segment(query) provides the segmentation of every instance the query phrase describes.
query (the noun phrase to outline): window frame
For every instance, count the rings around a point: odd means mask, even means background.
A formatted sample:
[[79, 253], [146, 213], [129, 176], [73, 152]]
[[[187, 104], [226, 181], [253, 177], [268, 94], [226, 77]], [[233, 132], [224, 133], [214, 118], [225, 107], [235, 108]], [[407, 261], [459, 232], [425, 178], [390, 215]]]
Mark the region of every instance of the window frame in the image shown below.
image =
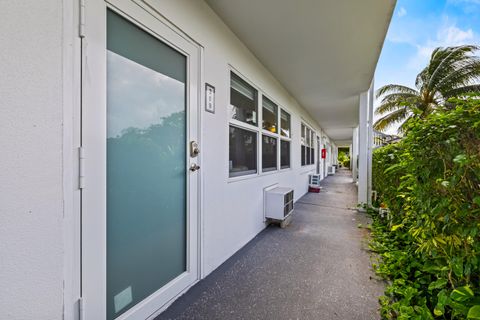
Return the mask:
[[[259, 102], [261, 97], [261, 93], [256, 86], [239, 72], [232, 68], [228, 68], [228, 105], [229, 107], [227, 111], [227, 131], [228, 143], [227, 147], [228, 153], [228, 158], [226, 167], [228, 180], [231, 181], [242, 180], [246, 178], [258, 176], [261, 171], [261, 146], [258, 145], [260, 141], [259, 137], [261, 133], [259, 125], [261, 117], [261, 108], [259, 108]], [[232, 176], [230, 170], [229, 164], [230, 160], [230, 127], [234, 127], [254, 133], [256, 138], [256, 172], [250, 172], [250, 170], [238, 172]], [[243, 121], [232, 118], [230, 112], [230, 108], [234, 107], [231, 103], [231, 93], [232, 87], [231, 85], [232, 75], [234, 75], [250, 86], [256, 91], [255, 100], [257, 112], [256, 118], [256, 126]]]
[[[233, 70], [230, 70], [229, 75], [230, 76], [229, 80], [229, 109], [227, 113], [229, 120], [232, 120], [237, 123], [242, 124], [253, 127], [258, 127], [260, 123], [261, 117], [260, 119], [261, 112], [260, 110], [263, 105], [261, 105], [260, 92], [258, 88], [253, 84], [238, 73]], [[234, 119], [231, 115], [231, 109], [239, 107], [232, 105], [232, 96], [231, 92], [232, 88], [232, 80], [233, 76], [237, 78], [240, 82], [244, 82], [248, 86], [250, 86], [253, 90], [255, 109], [255, 123], [257, 124], [252, 124], [245, 121]], [[237, 89], [237, 91], [241, 94]]]
[[[261, 134], [266, 135], [277, 138], [277, 170], [270, 170], [264, 171], [262, 166], [262, 174], [271, 174], [277, 172], [281, 172], [293, 169], [292, 168], [292, 113], [288, 110], [279, 104], [271, 97], [261, 90], [258, 90], [262, 97], [262, 106], [260, 114], [261, 121]], [[267, 130], [263, 129], [263, 97], [267, 98], [271, 102], [277, 106], [277, 132], [273, 133]], [[289, 154], [289, 167], [281, 168], [281, 142], [286, 141], [290, 143]], [[281, 124], [281, 116], [282, 112], [286, 113], [289, 117], [289, 137], [282, 135], [281, 132], [282, 127]], [[263, 150], [259, 150], [262, 152], [263, 157]]]
[[[259, 141], [259, 133], [255, 131], [249, 129], [238, 125], [235, 123], [230, 123], [228, 126], [228, 138], [229, 142], [228, 147], [228, 153], [229, 155], [227, 164], [228, 174], [229, 179], [235, 179], [249, 176], [253, 176], [258, 175], [259, 171], [259, 164], [258, 160], [259, 156], [258, 152], [260, 150], [258, 145]], [[234, 175], [231, 175], [230, 169], [228, 164], [230, 160], [230, 129], [231, 127], [247, 131], [248, 132], [253, 133], [255, 136], [256, 147], [255, 149], [256, 153], [256, 157], [255, 161], [256, 167], [255, 172], [250, 172], [254, 170], [241, 171]]]
[[[278, 122], [279, 135], [283, 138], [287, 139], [291, 139], [292, 137], [292, 123], [291, 118], [292, 120], [291, 113], [282, 108], [279, 108], [279, 124]], [[289, 135], [287, 136], [282, 134], [282, 113], [286, 113], [288, 116], [288, 129]]]
[[[292, 113], [278, 103], [236, 69], [230, 66], [228, 69], [228, 98], [229, 108], [233, 107], [231, 103], [231, 76], [234, 75], [256, 90], [257, 124], [254, 125], [232, 118], [230, 114], [230, 108], [227, 112], [227, 136], [229, 137], [230, 131], [230, 127], [235, 127], [255, 133], [256, 137], [257, 154], [256, 159], [257, 171], [250, 173], [246, 170], [244, 174], [240, 172], [232, 177], [229, 166], [230, 154], [228, 157], [227, 166], [227, 182], [233, 182], [237, 181], [265, 175], [273, 174], [292, 169]], [[263, 136], [267, 136], [276, 139], [276, 167], [270, 169], [264, 170], [263, 165]], [[274, 133], [263, 128], [263, 98], [267, 99], [276, 106], [276, 132]], [[289, 143], [289, 167], [281, 168], [281, 144], [283, 140]], [[282, 112], [289, 116], [289, 138], [281, 134], [281, 116]], [[230, 144], [228, 144], [228, 150], [230, 150]]]
[[[282, 107], [278, 107], [278, 133], [277, 133], [279, 140], [278, 147], [279, 145], [278, 160], [279, 171], [284, 171], [293, 169], [292, 168], [292, 148], [293, 150], [292, 143], [293, 143], [292, 136], [292, 113]], [[282, 168], [281, 163], [281, 145], [282, 141], [285, 141], [289, 143], [289, 156], [288, 154], [289, 162], [289, 166], [284, 168]], [[289, 137], [285, 136], [281, 134], [282, 127], [281, 122], [281, 116], [282, 112], [288, 114], [289, 118]]]
[[[284, 139], [280, 139], [279, 142], [279, 163], [280, 171], [291, 170], [292, 168], [292, 159], [291, 155], [292, 153], [292, 141], [290, 140]], [[289, 163], [288, 167], [282, 167], [282, 162], [281, 164], [282, 158], [282, 152], [281, 148], [282, 142], [286, 142], [289, 144], [288, 157]]]
[[312, 126], [308, 125], [305, 121], [301, 121], [300, 132], [301, 130], [300, 146], [301, 144], [300, 153], [300, 161], [301, 167], [305, 167], [314, 166], [316, 162], [315, 151], [316, 150], [315, 145], [316, 137], [318, 136], [316, 130], [314, 130]]
[[[269, 97], [262, 92], [261, 95], [262, 96], [261, 103], [261, 110], [262, 108], [261, 114], [261, 118], [259, 122], [261, 122], [260, 126], [262, 130], [262, 132], [267, 132], [273, 134], [279, 134], [280, 124], [279, 126], [279, 121], [280, 117], [279, 116], [279, 112], [280, 108], [277, 103], [273, 102]], [[264, 106], [264, 100], [268, 100], [274, 107], [275, 109], [275, 132], [270, 131], [264, 128], [264, 122], [263, 111], [265, 107]]]
[[[261, 156], [261, 173], [269, 173], [273, 172], [278, 171], [279, 167], [279, 161], [278, 157], [279, 151], [279, 139], [275, 135], [271, 135], [267, 134], [263, 132], [262, 131], [261, 136], [262, 139], [260, 148], [262, 153]], [[276, 142], [276, 146], [275, 161], [276, 159], [275, 167], [264, 168], [263, 163], [263, 136], [274, 139]]]

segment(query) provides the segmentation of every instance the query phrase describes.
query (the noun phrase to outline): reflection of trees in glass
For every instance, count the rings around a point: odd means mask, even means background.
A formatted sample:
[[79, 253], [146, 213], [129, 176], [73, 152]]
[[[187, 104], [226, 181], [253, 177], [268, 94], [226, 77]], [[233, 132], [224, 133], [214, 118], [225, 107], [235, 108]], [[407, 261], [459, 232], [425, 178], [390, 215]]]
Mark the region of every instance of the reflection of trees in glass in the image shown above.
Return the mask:
[[[108, 247], [107, 265], [108, 289], [109, 306], [113, 306], [113, 296], [127, 287], [131, 285], [135, 301], [142, 299], [158, 289], [185, 270], [186, 206], [185, 112], [181, 111], [164, 118], [161, 122], [144, 129], [129, 127], [118, 136], [107, 139], [107, 243], [114, 244]], [[156, 278], [137, 276], [141, 274], [157, 274]]]

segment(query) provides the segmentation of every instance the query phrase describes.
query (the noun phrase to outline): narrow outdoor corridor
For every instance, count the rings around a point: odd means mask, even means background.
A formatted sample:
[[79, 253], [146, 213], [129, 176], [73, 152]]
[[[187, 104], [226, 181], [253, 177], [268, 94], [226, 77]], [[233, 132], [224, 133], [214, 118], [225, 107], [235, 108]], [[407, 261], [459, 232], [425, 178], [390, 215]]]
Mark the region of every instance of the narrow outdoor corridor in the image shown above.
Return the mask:
[[350, 171], [340, 170], [336, 175], [326, 178], [322, 184], [323, 189], [320, 194], [309, 193], [296, 202], [294, 216], [290, 225], [284, 229], [274, 226], [267, 228], [248, 244], [205, 279], [201, 281], [176, 301], [155, 320], [168, 319], [342, 319], [368, 320], [378, 319], [378, 298], [383, 292], [383, 283], [375, 279], [370, 263], [369, 253], [365, 249], [365, 229], [358, 228], [358, 224], [366, 224], [367, 220], [364, 214], [358, 213], [355, 208], [356, 200], [356, 188], [352, 181]]

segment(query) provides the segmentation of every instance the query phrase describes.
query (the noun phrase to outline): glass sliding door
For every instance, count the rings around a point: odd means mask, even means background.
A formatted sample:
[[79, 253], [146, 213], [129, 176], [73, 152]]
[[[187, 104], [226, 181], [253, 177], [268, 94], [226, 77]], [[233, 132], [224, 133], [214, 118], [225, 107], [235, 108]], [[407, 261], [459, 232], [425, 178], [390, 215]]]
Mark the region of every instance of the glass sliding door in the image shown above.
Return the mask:
[[187, 270], [187, 179], [186, 164], [187, 127], [186, 88], [187, 60], [185, 56], [108, 9], [107, 16], [107, 188], [107, 319], [114, 319], [164, 286]]

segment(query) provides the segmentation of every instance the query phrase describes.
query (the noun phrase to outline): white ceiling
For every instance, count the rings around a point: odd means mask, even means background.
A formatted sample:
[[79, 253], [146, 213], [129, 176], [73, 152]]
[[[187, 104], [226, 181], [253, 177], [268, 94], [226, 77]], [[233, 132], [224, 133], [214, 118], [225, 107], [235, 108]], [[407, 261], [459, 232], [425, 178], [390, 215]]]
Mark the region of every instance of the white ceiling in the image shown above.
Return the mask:
[[206, 0], [209, 5], [297, 100], [319, 123], [333, 140], [345, 142], [352, 139], [352, 128], [358, 124], [358, 110], [359, 94], [369, 88], [393, 11], [396, 0]]

